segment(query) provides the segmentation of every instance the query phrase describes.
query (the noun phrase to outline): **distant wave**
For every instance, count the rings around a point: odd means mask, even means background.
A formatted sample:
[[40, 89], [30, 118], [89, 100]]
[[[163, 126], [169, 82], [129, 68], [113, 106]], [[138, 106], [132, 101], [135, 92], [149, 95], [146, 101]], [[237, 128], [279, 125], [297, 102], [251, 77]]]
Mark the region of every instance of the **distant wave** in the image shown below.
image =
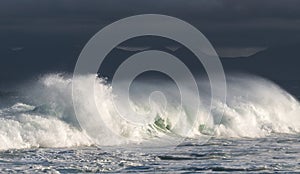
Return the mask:
[[[148, 98], [139, 97], [143, 92], [143, 87], [166, 85], [170, 84], [140, 84], [140, 90], [137, 94], [137, 100], [131, 102], [138, 112], [147, 112], [151, 109], [155, 109], [153, 118], [149, 120], [148, 124], [142, 125], [135, 125], [119, 117], [113, 106], [112, 99], [114, 96], [110, 85], [100, 78], [96, 79], [95, 96], [90, 96], [85, 86], [85, 81], [90, 78], [95, 78], [95, 75], [87, 75], [75, 80], [82, 81], [82, 86], [76, 91], [87, 95], [80, 99], [79, 109], [86, 114], [97, 114], [89, 110], [89, 103], [96, 99], [97, 106], [103, 121], [103, 127], [94, 131], [99, 135], [97, 139], [90, 137], [85, 131], [81, 129], [74, 114], [71, 91], [72, 85], [72, 80], [68, 75], [56, 74], [50, 74], [43, 77], [34, 84], [24, 84], [22, 92], [13, 105], [1, 107], [0, 112], [0, 150], [16, 148], [49, 147], [65, 147], [99, 145], [119, 145], [131, 143], [139, 143], [154, 138], [158, 139], [166, 135], [186, 136], [190, 138], [197, 138], [208, 135], [225, 138], [236, 137], [247, 137], [251, 138], [264, 137], [274, 133], [285, 133], [294, 134], [300, 132], [300, 104], [295, 98], [270, 81], [258, 77], [241, 75], [228, 77], [228, 90], [227, 103], [218, 103], [217, 99], [215, 105], [220, 107], [212, 108], [212, 112], [208, 114], [208, 101], [209, 82], [204, 80], [201, 83], [201, 88], [203, 92], [201, 96], [202, 104], [198, 113], [196, 123], [189, 121], [190, 114], [185, 107], [179, 107], [176, 101], [167, 106], [169, 108], [163, 108], [162, 101], [154, 101], [155, 107], [150, 109]], [[225, 105], [225, 110], [221, 123], [217, 124], [215, 120], [221, 116]], [[177, 91], [171, 91], [174, 89], [168, 88], [170, 97]], [[191, 130], [189, 135], [182, 134], [187, 129]], [[2, 97], [3, 101], [7, 99]]]

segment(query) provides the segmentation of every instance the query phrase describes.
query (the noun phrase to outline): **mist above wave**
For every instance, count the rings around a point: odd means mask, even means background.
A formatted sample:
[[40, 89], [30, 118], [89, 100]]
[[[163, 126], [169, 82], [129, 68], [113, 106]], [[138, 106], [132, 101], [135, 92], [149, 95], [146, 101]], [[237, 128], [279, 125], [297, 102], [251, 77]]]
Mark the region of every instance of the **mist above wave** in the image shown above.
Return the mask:
[[[196, 139], [205, 136], [211, 136], [227, 138], [234, 137], [248, 137], [252, 138], [268, 136], [273, 133], [300, 133], [300, 106], [298, 101], [292, 96], [272, 82], [258, 77], [242, 75], [238, 76], [231, 76], [227, 78], [228, 91], [226, 103], [222, 103], [217, 99], [213, 101], [215, 107], [209, 112], [210, 102], [209, 81], [203, 80], [199, 83], [201, 105], [195, 120], [188, 119], [192, 116], [188, 108], [189, 102], [179, 105], [178, 89], [171, 84], [136, 83], [137, 90], [131, 91], [131, 105], [138, 113], [154, 113], [144, 125], [133, 124], [119, 115], [115, 108], [113, 101], [114, 94], [110, 84], [104, 80], [93, 75], [78, 77], [81, 85], [75, 91], [82, 94], [77, 108], [88, 120], [90, 116], [101, 117], [101, 121], [94, 124], [98, 126], [93, 131], [96, 136], [89, 134], [82, 130], [78, 122], [74, 111], [72, 99], [72, 80], [70, 76], [59, 74], [49, 74], [40, 78], [36, 83], [24, 85], [22, 90], [23, 100], [11, 106], [0, 109], [0, 149], [42, 147], [61, 147], [97, 145], [120, 145], [133, 143], [137, 144], [154, 139], [162, 139], [168, 136], [188, 137]], [[149, 94], [161, 88], [166, 98], [157, 98], [149, 102]], [[95, 96], [92, 96], [86, 87], [86, 80], [95, 79]], [[90, 107], [90, 102], [97, 102], [97, 112]], [[189, 96], [193, 102], [194, 93], [190, 92]], [[216, 121], [223, 115], [221, 122]]]

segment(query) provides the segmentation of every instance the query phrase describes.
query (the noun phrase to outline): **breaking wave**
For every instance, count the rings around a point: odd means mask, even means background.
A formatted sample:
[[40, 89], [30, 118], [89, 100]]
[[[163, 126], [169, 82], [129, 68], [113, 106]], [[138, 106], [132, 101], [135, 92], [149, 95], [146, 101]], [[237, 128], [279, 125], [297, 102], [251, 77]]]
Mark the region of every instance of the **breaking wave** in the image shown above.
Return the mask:
[[[1, 101], [15, 99], [12, 105], [0, 105], [0, 150], [39, 147], [66, 147], [100, 145], [120, 145], [133, 143], [137, 144], [154, 139], [162, 139], [168, 136], [195, 138], [210, 136], [226, 138], [235, 137], [247, 137], [251, 138], [264, 137], [276, 133], [283, 133], [294, 134], [300, 132], [300, 106], [298, 101], [292, 96], [272, 82], [258, 77], [241, 75], [228, 77], [227, 82], [228, 87], [227, 102], [222, 103], [215, 99], [215, 107], [209, 112], [210, 97], [209, 82], [205, 80], [201, 81], [200, 89], [201, 105], [195, 120], [191, 121], [187, 103], [181, 106], [178, 103], [177, 88], [170, 84], [136, 83], [137, 88], [132, 93], [132, 105], [139, 113], [153, 113], [152, 117], [147, 119], [147, 123], [142, 125], [133, 124], [119, 116], [113, 105], [113, 91], [110, 85], [103, 79], [90, 75], [77, 78], [83, 84], [75, 91], [83, 94], [77, 109], [87, 116], [97, 114], [102, 120], [100, 128], [95, 130], [96, 138], [82, 130], [75, 116], [72, 99], [72, 78], [67, 75], [59, 74], [49, 74], [39, 79], [36, 83], [24, 85], [21, 92], [6, 95], [18, 95], [13, 97], [0, 96]], [[91, 96], [85, 85], [88, 78], [95, 78], [95, 96]], [[149, 94], [157, 89], [169, 89], [164, 91], [165, 98], [159, 97], [149, 102]], [[97, 104], [98, 113], [90, 109], [90, 104], [94, 100]], [[192, 102], [194, 96], [191, 92], [190, 97]], [[223, 116], [220, 123], [216, 121]], [[187, 135], [185, 130], [190, 130]]]

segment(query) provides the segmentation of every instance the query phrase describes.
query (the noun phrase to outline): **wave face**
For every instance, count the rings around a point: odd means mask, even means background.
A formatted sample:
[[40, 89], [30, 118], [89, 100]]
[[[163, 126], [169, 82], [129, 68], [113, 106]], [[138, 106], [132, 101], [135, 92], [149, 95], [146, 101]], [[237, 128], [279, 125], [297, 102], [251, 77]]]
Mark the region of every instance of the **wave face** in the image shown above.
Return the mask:
[[[76, 91], [82, 94], [76, 109], [87, 116], [92, 115], [101, 116], [100, 128], [93, 130], [98, 137], [90, 136], [80, 128], [74, 112], [72, 98], [72, 80], [68, 75], [56, 74], [51, 74], [43, 76], [36, 83], [24, 84], [18, 93], [3, 93], [0, 97], [6, 104], [0, 105], [0, 149], [43, 147], [65, 147], [99, 145], [115, 145], [137, 143], [154, 139], [163, 139], [169, 136], [187, 137], [197, 139], [208, 135], [223, 138], [238, 137], [247, 137], [251, 138], [264, 137], [276, 133], [282, 133], [295, 134], [300, 132], [300, 106], [298, 101], [292, 96], [270, 81], [257, 77], [241, 75], [228, 77], [227, 82], [228, 87], [227, 102], [222, 103], [215, 99], [215, 107], [209, 112], [210, 101], [209, 84], [208, 80], [202, 80], [200, 84], [200, 95], [201, 105], [195, 120], [191, 121], [192, 116], [188, 108], [189, 103], [185, 103], [180, 107], [179, 102], [178, 89], [171, 84], [159, 84], [137, 83], [131, 93], [131, 105], [140, 113], [152, 113], [151, 117], [147, 119], [147, 124], [141, 125], [134, 124], [119, 116], [114, 107], [113, 100], [114, 95], [111, 87], [104, 79], [96, 78], [95, 85], [95, 96], [90, 96], [85, 85], [87, 80], [96, 76], [94, 75], [81, 76], [77, 79], [82, 85]], [[161, 89], [165, 96], [159, 95], [149, 101], [149, 93]], [[97, 112], [90, 109], [90, 104], [94, 100], [97, 105]], [[216, 121], [223, 115], [220, 124]], [[194, 95], [190, 93], [191, 103]], [[186, 130], [190, 130], [188, 135]]]

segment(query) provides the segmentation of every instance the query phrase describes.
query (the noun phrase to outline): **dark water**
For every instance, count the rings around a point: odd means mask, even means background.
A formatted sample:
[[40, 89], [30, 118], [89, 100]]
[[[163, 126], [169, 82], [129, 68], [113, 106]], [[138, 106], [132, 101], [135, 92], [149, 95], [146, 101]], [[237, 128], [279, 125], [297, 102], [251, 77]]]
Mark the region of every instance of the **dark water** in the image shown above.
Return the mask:
[[86, 172], [109, 172], [132, 173], [130, 172], [147, 173], [171, 173], [218, 172], [235, 172], [239, 173], [243, 172], [247, 173], [276, 172], [300, 172], [300, 135], [289, 135], [277, 134], [269, 137], [257, 139], [212, 139], [205, 144], [199, 144], [195, 141], [187, 140], [175, 149], [161, 148], [157, 149], [149, 148], [136, 148], [132, 149], [123, 147], [98, 148], [96, 147], [64, 148], [60, 149], [52, 148], [43, 148], [19, 150], [8, 150], [0, 152], [0, 172], [19, 173], [34, 173], [38, 172], [61, 173]]

